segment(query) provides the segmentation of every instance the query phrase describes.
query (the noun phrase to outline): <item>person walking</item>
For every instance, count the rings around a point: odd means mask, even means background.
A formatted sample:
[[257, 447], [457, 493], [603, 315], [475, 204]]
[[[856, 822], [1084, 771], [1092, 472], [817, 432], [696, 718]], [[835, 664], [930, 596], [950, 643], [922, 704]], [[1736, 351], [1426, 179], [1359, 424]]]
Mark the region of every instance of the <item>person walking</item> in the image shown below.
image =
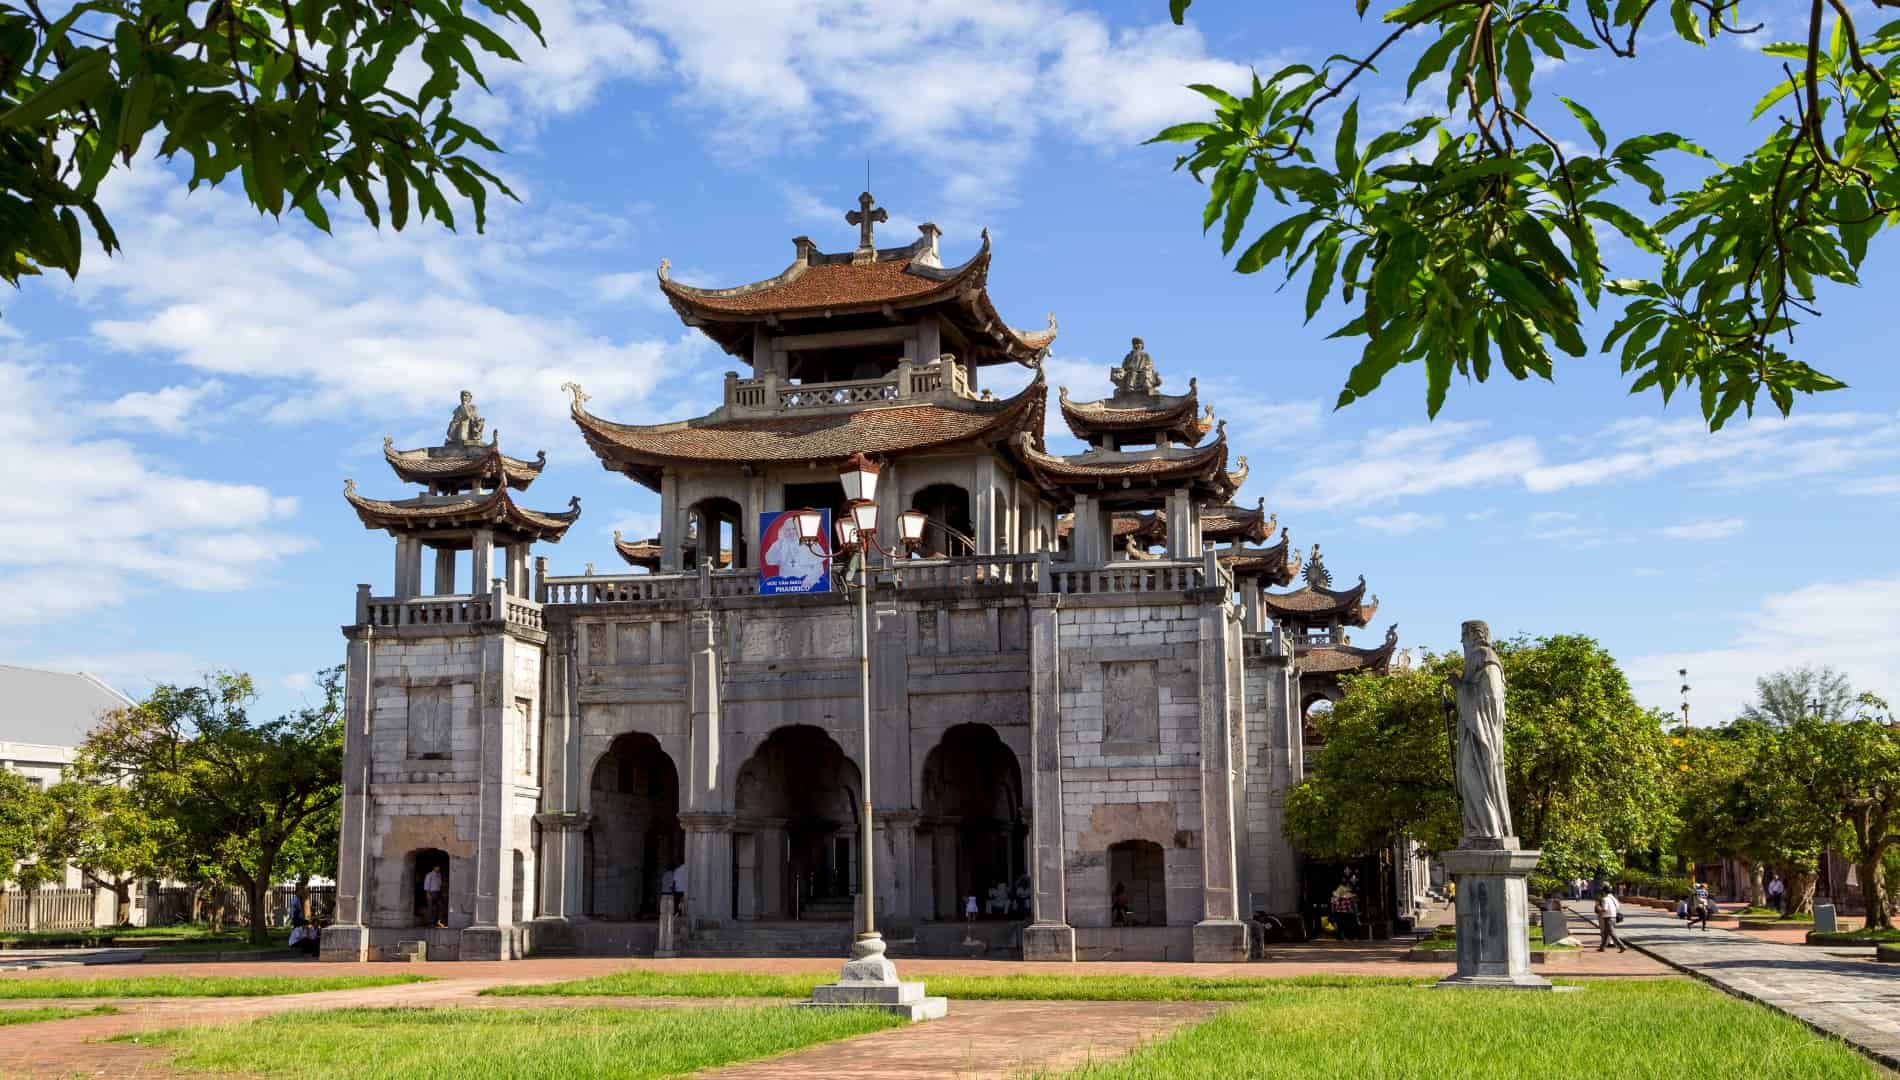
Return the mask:
[[427, 903], [429, 920], [432, 926], [443, 929], [446, 925], [446, 905], [442, 887], [443, 883], [440, 866], [432, 866], [425, 877], [423, 887]]
[[1714, 902], [1705, 883], [1696, 883], [1689, 907], [1689, 927], [1694, 928], [1699, 921], [1704, 932], [1708, 931], [1708, 921], [1714, 909]]
[[1772, 877], [1767, 886], [1767, 895], [1770, 906], [1776, 909], [1779, 914], [1785, 915], [1786, 911], [1784, 898], [1785, 886], [1780, 876], [1777, 874]]
[[1615, 924], [1620, 915], [1620, 906], [1615, 896], [1608, 889], [1599, 892], [1595, 902], [1594, 911], [1599, 925], [1600, 935], [1600, 943], [1597, 951], [1601, 952], [1614, 943], [1619, 952], [1626, 952], [1627, 948], [1615, 932]]

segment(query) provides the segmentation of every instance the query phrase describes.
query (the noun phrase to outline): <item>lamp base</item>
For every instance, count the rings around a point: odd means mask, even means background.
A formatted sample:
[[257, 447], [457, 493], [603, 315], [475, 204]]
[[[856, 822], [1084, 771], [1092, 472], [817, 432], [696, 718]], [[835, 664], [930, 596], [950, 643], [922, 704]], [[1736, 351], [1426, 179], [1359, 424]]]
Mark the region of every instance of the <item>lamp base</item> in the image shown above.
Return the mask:
[[851, 959], [845, 963], [838, 982], [815, 987], [810, 1001], [797, 1003], [802, 1007], [819, 1008], [859, 1007], [877, 1009], [917, 1021], [944, 1017], [947, 1013], [947, 998], [925, 996], [923, 982], [904, 982], [899, 980], [893, 964], [885, 954], [885, 942], [874, 932], [860, 937], [853, 943]]

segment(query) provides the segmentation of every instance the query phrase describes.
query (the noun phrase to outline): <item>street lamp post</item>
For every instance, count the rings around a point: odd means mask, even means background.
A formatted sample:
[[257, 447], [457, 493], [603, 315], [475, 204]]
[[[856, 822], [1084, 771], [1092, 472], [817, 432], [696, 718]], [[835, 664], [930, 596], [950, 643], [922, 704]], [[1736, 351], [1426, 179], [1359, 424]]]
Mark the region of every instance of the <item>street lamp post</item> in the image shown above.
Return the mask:
[[[834, 525], [838, 551], [851, 556], [843, 577], [847, 587], [856, 589], [858, 602], [861, 775], [860, 842], [860, 901], [854, 945], [838, 982], [814, 988], [811, 1006], [853, 1005], [882, 1007], [915, 1020], [943, 1016], [947, 1008], [946, 998], [925, 998], [922, 982], [900, 983], [877, 928], [875, 915], [872, 719], [869, 644], [870, 637], [869, 596], [872, 586], [870, 555], [882, 555], [887, 565], [921, 544], [927, 516], [913, 509], [899, 516], [900, 536], [897, 548], [887, 548], [878, 542], [878, 507], [875, 498], [879, 467], [861, 452], [848, 460], [839, 475], [846, 497], [846, 514]], [[800, 541], [813, 551], [824, 553], [821, 512], [808, 509], [795, 512]]]

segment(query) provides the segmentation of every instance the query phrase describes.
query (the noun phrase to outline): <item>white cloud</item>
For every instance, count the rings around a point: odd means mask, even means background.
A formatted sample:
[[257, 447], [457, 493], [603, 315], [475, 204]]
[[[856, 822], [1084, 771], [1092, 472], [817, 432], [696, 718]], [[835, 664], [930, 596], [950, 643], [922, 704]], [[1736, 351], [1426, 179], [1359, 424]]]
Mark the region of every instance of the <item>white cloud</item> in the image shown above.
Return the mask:
[[1840, 494], [1851, 496], [1885, 496], [1900, 495], [1900, 476], [1885, 476], [1843, 483], [1840, 488]]
[[1360, 526], [1395, 535], [1402, 535], [1425, 529], [1443, 528], [1446, 518], [1439, 514], [1425, 514], [1409, 511], [1386, 515], [1364, 515], [1355, 519]]
[[221, 394], [224, 386], [217, 379], [202, 381], [195, 386], [173, 385], [154, 391], [136, 391], [127, 393], [97, 409], [98, 415], [114, 426], [137, 430], [149, 430], [171, 435], [186, 434], [199, 419], [198, 410], [202, 403]]
[[1542, 511], [1532, 513], [1529, 518], [1530, 523], [1534, 525], [1542, 525], [1573, 521], [1577, 519], [1578, 515], [1572, 512], [1560, 511]]
[[1486, 426], [1480, 422], [1440, 422], [1377, 432], [1360, 445], [1358, 455], [1329, 465], [1323, 470], [1305, 470], [1282, 484], [1270, 501], [1290, 507], [1324, 509], [1374, 505], [1404, 498], [1481, 486], [1513, 483], [1541, 458], [1534, 437], [1514, 436], [1473, 445], [1471, 439]]
[[1528, 489], [1541, 493], [1643, 477], [1692, 465], [1722, 464], [1728, 466], [1713, 481], [1723, 486], [1744, 487], [1772, 480], [1834, 474], [1865, 463], [1900, 457], [1900, 419], [1890, 415], [1845, 412], [1800, 414], [1788, 419], [1770, 415], [1732, 423], [1721, 431], [1710, 434], [1700, 420], [1631, 419], [1610, 424], [1589, 440], [1599, 452], [1579, 460], [1529, 469], [1523, 476]]
[[[460, 388], [473, 388], [508, 444], [524, 453], [540, 445], [571, 447], [562, 382], [580, 382], [607, 415], [631, 409], [658, 385], [662, 370], [696, 370], [680, 360], [710, 348], [696, 332], [680, 330], [671, 338], [626, 337], [593, 331], [556, 305], [537, 303], [532, 289], [565, 286], [562, 274], [575, 274], [569, 293], [593, 286], [637, 299], [651, 291], [647, 274], [632, 274], [585, 282], [565, 265], [570, 252], [624, 244], [630, 223], [577, 209], [554, 215], [497, 204], [485, 236], [451, 234], [429, 222], [395, 234], [340, 220], [334, 237], [259, 216], [237, 193], [214, 189], [188, 193], [171, 170], [149, 161], [120, 176], [107, 195], [126, 250], [113, 260], [99, 260], [70, 288], [83, 307], [97, 312], [91, 331], [113, 350], [174, 360], [208, 377], [199, 385], [124, 396], [101, 411], [116, 420], [181, 429], [189, 425], [193, 408], [223, 389], [241, 387], [255, 396], [238, 403], [243, 414], [273, 424], [336, 416], [388, 421], [446, 409]], [[242, 304], [202, 282], [244, 282]]]
[[1754, 696], [1754, 679], [1780, 670], [1805, 665], [1831, 665], [1846, 674], [1857, 689], [1871, 691], [1891, 700], [1900, 692], [1893, 663], [1893, 642], [1900, 637], [1900, 575], [1856, 581], [1826, 582], [1763, 597], [1757, 610], [1742, 615], [1734, 638], [1726, 647], [1690, 652], [1658, 654], [1627, 659], [1624, 665], [1641, 702], [1666, 709], [1677, 704], [1678, 669], [1688, 668], [1693, 719], [1699, 723], [1721, 723], [1733, 718]]
[[1746, 528], [1744, 519], [1735, 517], [1681, 523], [1660, 529], [1659, 534], [1669, 539], [1693, 541], [1718, 541], [1738, 535]]
[[308, 549], [309, 540], [281, 528], [297, 513], [296, 499], [274, 495], [262, 486], [219, 482], [184, 475], [152, 460], [127, 441], [96, 436], [87, 429], [72, 378], [62, 372], [0, 362], [0, 459], [57, 461], [57, 468], [19, 470], [9, 481], [11, 540], [0, 548], [0, 622], [34, 624], [116, 604], [129, 595], [164, 586], [203, 591], [227, 591], [250, 586], [283, 557]]

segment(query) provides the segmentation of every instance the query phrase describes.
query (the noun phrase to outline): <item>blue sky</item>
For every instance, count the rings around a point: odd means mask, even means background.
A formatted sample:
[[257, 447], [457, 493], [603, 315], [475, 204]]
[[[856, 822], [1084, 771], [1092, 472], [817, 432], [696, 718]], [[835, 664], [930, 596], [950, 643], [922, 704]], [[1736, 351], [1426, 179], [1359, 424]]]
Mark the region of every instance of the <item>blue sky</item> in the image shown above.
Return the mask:
[[[1350, 18], [1351, 5], [1195, 4], [1188, 29], [1167, 25], [1165, 4], [660, 3], [541, 2], [550, 44], [494, 72], [495, 94], [462, 104], [512, 151], [500, 165], [523, 202], [496, 208], [486, 236], [425, 228], [398, 235], [340, 221], [335, 237], [258, 216], [229, 191], [184, 192], [181, 175], [149, 161], [113, 181], [107, 197], [126, 252], [90, 260], [78, 283], [38, 280], [0, 302], [0, 433], [12, 522], [0, 556], [0, 658], [97, 672], [133, 694], [216, 667], [253, 672], [271, 712], [297, 703], [312, 670], [340, 661], [355, 582], [389, 587], [390, 541], [362, 530], [339, 494], [347, 476], [371, 494], [406, 495], [380, 459], [384, 434], [406, 447], [438, 441], [458, 389], [470, 388], [510, 453], [551, 458], [526, 503], [558, 508], [579, 494], [584, 517], [550, 556], [556, 570], [616, 569], [611, 530], [651, 531], [656, 498], [597, 465], [566, 418], [561, 382], [580, 381], [596, 414], [637, 423], [696, 416], [715, 406], [728, 359], [680, 325], [653, 287], [660, 258], [695, 284], [734, 285], [782, 270], [800, 233], [835, 251], [856, 241], [845, 220], [870, 166], [888, 243], [906, 242], [922, 220], [943, 226], [946, 261], [968, 257], [985, 225], [995, 238], [991, 296], [1018, 326], [1061, 320], [1049, 373], [1081, 398], [1097, 397], [1132, 335], [1142, 335], [1172, 389], [1194, 376], [1254, 468], [1243, 499], [1265, 498], [1302, 550], [1319, 541], [1337, 579], [1364, 573], [1383, 603], [1367, 641], [1394, 620], [1409, 646], [1452, 647], [1460, 619], [1486, 617], [1498, 633], [1588, 632], [1621, 658], [1647, 703], [1674, 707], [1678, 667], [1688, 666], [1698, 720], [1730, 716], [1760, 673], [1796, 663], [1834, 663], [1864, 688], [1899, 696], [1900, 572], [1892, 555], [1900, 489], [1900, 378], [1893, 369], [1891, 298], [1900, 293], [1900, 246], [1877, 244], [1862, 290], [1825, 293], [1825, 319], [1803, 331], [1802, 353], [1853, 389], [1800, 403], [1794, 421], [1754, 420], [1709, 436], [1689, 403], [1630, 397], [1611, 360], [1563, 361], [1555, 383], [1457, 386], [1438, 420], [1425, 421], [1421, 374], [1401, 370], [1371, 399], [1336, 413], [1329, 407], [1357, 350], [1324, 336], [1345, 317], [1330, 309], [1303, 327], [1297, 291], [1233, 273], [1198, 227], [1201, 192], [1146, 135], [1202, 112], [1184, 82], [1243, 83], [1248, 69], [1360, 50], [1376, 31]], [[1589, 103], [1614, 139], [1643, 130], [1678, 129], [1730, 155], [1749, 144], [1748, 108], [1775, 76], [1774, 63], [1733, 42], [1702, 50], [1656, 35], [1635, 64], [1595, 54], [1546, 70], [1539, 105], [1561, 92]], [[1363, 124], [1406, 116], [1401, 61], [1365, 91]], [[1756, 5], [1790, 30], [1800, 4]], [[1009, 370], [990, 382], [1011, 389], [1030, 373]]]

